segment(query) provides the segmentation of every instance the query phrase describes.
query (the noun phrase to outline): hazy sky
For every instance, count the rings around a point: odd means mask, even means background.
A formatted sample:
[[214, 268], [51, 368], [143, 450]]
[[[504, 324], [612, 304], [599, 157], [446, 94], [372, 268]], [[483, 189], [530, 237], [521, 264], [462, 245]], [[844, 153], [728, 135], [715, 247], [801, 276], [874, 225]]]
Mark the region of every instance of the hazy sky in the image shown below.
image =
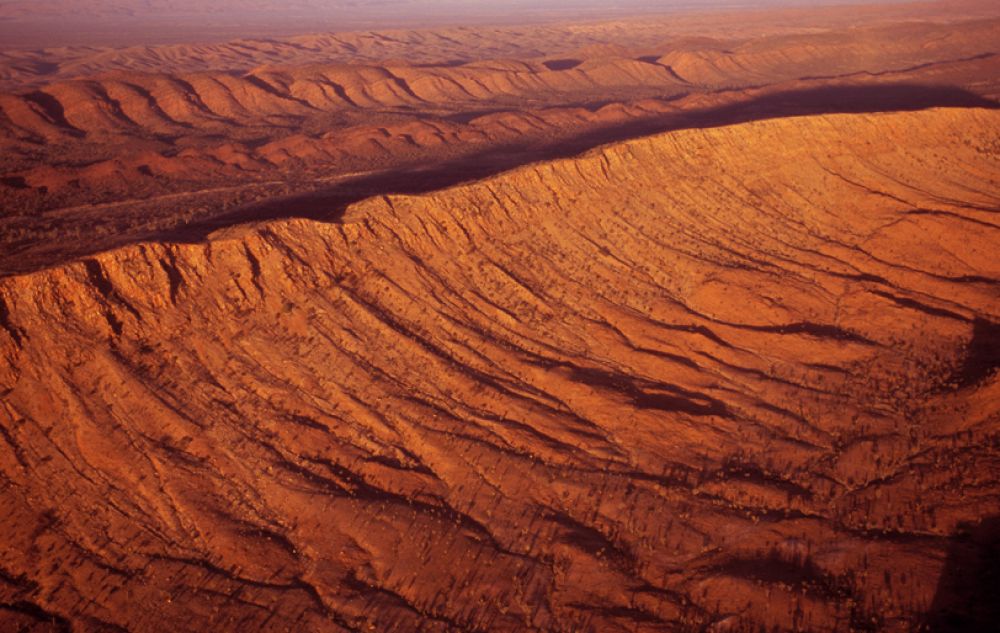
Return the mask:
[[801, 6], [857, 3], [874, 4], [879, 0], [613, 0], [0, 0], [0, 48], [112, 43], [125, 44], [151, 44], [187, 41], [214, 41], [242, 37], [275, 36], [312, 32], [381, 29], [446, 25], [504, 24], [611, 17], [640, 13], [658, 13], [726, 8], [755, 8], [778, 5]]
[[[508, 14], [514, 11], [568, 13], [580, 10], [669, 10], [726, 6], [797, 5], [844, 4], [845, 0], [724, 0], [0, 0], [0, 15], [23, 18], [43, 16], [51, 17], [64, 16], [96, 17], [100, 16], [143, 17], [179, 15], [226, 15], [233, 20], [242, 15], [260, 14], [371, 15], [414, 17], [424, 13], [470, 15], [501, 13]], [[879, 1], [865, 0], [869, 4]]]

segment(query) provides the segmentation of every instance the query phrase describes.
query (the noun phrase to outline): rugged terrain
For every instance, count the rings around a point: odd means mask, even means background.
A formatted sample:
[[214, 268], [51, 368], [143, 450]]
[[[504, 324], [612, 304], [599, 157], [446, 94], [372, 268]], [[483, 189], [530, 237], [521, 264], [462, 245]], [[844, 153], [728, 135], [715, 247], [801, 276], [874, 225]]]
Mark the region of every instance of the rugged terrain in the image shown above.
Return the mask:
[[[674, 18], [352, 33], [162, 46], [0, 50], [0, 631], [714, 631], [985, 631], [999, 619], [1000, 473], [1000, 15], [993, 11], [932, 4], [679, 15]], [[35, 12], [59, 3], [18, 3], [0, 7]]]
[[954, 107], [919, 112], [798, 117], [671, 133], [614, 145], [423, 196], [387, 196], [352, 205], [339, 223], [287, 220], [220, 230], [198, 244], [141, 243], [0, 282], [0, 365], [3, 501], [0, 599], [9, 622], [35, 630], [679, 630], [906, 630], [949, 609], [985, 619], [941, 578], [956, 533], [1000, 512], [999, 260], [1000, 112]]
[[[338, 34], [286, 40], [108, 50], [7, 51], [1, 64], [8, 89], [0, 98], [0, 273], [31, 270], [140, 239], [153, 239], [194, 223], [270, 217], [334, 217], [351, 201], [388, 192], [420, 192], [492, 174], [533, 161], [569, 156], [601, 144], [662, 131], [792, 115], [915, 109], [938, 106], [992, 106], [1000, 95], [1000, 17], [971, 20], [959, 13], [950, 20], [886, 21], [845, 28], [838, 21], [865, 9], [852, 8], [821, 30], [796, 23], [780, 32], [755, 13], [741, 22], [726, 16], [695, 21], [603, 22], [599, 24]], [[728, 36], [691, 36], [707, 24]]]

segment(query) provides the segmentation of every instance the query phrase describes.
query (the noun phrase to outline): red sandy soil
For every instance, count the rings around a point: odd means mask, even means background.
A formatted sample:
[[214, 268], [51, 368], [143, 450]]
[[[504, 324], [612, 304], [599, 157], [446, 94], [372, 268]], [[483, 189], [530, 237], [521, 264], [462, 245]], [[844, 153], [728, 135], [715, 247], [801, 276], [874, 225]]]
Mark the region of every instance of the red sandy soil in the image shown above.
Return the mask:
[[685, 38], [516, 57], [492, 54], [454, 64], [315, 60], [231, 71], [170, 67], [45, 78], [37, 72], [0, 97], [4, 213], [0, 225], [0, 627], [3, 631], [985, 631], [997, 621], [995, 559], [1000, 527], [1000, 92], [994, 49], [1000, 22], [956, 16], [948, 23], [926, 20], [741, 37]]

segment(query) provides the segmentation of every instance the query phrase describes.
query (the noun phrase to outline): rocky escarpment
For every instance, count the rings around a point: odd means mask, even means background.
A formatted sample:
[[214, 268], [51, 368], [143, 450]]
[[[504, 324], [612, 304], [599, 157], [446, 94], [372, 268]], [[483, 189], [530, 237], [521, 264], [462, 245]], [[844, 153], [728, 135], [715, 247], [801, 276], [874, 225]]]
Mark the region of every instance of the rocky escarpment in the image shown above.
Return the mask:
[[541, 164], [425, 196], [388, 196], [355, 204], [337, 225], [295, 220], [227, 229], [194, 244], [137, 244], [43, 271], [0, 280], [0, 595], [0, 622], [42, 630], [248, 630], [413, 631], [906, 630], [951, 607], [973, 614], [941, 581], [955, 533], [1000, 512], [999, 263], [1000, 113], [975, 108], [906, 113], [793, 118], [674, 133], [609, 146], [575, 159]]
[[[746, 26], [769, 36], [735, 37], [726, 20], [700, 29], [721, 39], [684, 37], [657, 20], [629, 36], [628, 21], [524, 30], [523, 37], [539, 45], [532, 51], [508, 29], [333, 36], [285, 42], [234, 42], [217, 46], [152, 47], [148, 57], [130, 49], [107, 52], [70, 50], [0, 54], [0, 84], [5, 56], [28, 74], [10, 76], [0, 100], [0, 275], [25, 272], [205, 221], [217, 221], [259, 203], [344, 188], [345, 182], [386, 173], [401, 176], [389, 187], [362, 186], [350, 200], [391, 191], [417, 193], [481, 177], [539, 160], [570, 156], [604, 143], [673, 130], [793, 115], [995, 105], [1000, 96], [999, 20], [969, 20], [970, 14], [957, 10], [948, 24], [906, 20], [847, 29], [815, 16], [818, 32], [774, 35], [774, 27]], [[427, 169], [454, 176], [448, 182], [422, 185]], [[425, 63], [417, 63], [428, 49], [439, 51]], [[284, 209], [270, 217], [292, 216], [295, 210]], [[68, 63], [78, 53], [91, 61]]]

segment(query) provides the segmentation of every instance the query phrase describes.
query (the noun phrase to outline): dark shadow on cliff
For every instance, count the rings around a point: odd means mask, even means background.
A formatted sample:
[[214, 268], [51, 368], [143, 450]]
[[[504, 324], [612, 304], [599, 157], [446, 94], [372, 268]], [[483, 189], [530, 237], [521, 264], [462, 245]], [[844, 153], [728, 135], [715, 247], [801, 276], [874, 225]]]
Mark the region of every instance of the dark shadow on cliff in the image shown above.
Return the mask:
[[993, 375], [1000, 366], [1000, 323], [995, 323], [978, 317], [973, 324], [973, 335], [967, 347], [965, 361], [958, 374], [959, 383], [963, 388], [983, 382]]
[[[362, 199], [383, 194], [420, 194], [492, 176], [525, 164], [571, 157], [605, 144], [682, 129], [715, 127], [765, 119], [840, 113], [869, 113], [919, 110], [944, 107], [975, 107], [997, 109], [1000, 104], [960, 88], [909, 84], [840, 85], [771, 93], [720, 106], [693, 110], [681, 110], [586, 132], [554, 142], [498, 146], [458, 159], [377, 172], [343, 181], [334, 186], [260, 201], [163, 231], [137, 231], [83, 243], [68, 244], [55, 255], [50, 252], [36, 260], [22, 252], [0, 257], [0, 275], [35, 270], [139, 241], [200, 242], [214, 231], [237, 224], [287, 218], [303, 218], [329, 222], [340, 222], [348, 206]], [[596, 110], [600, 104], [577, 104]]]
[[926, 631], [946, 633], [974, 632], [995, 630], [1000, 620], [1000, 516], [995, 516], [974, 524], [961, 524], [956, 534], [952, 537], [947, 559], [926, 622]]
[[294, 217], [337, 222], [350, 204], [371, 196], [386, 194], [420, 194], [491, 176], [530, 163], [571, 157], [605, 144], [681, 129], [715, 127], [757, 120], [823, 114], [910, 111], [941, 107], [978, 107], [996, 109], [1000, 104], [964, 90], [950, 87], [899, 84], [870, 86], [834, 86], [774, 93], [719, 107], [677, 112], [593, 131], [549, 145], [508, 145], [456, 160], [423, 167], [377, 173], [346, 181], [329, 189], [269, 200], [244, 207], [206, 221], [196, 222], [162, 236], [166, 239], [200, 241], [212, 230], [239, 223]]

